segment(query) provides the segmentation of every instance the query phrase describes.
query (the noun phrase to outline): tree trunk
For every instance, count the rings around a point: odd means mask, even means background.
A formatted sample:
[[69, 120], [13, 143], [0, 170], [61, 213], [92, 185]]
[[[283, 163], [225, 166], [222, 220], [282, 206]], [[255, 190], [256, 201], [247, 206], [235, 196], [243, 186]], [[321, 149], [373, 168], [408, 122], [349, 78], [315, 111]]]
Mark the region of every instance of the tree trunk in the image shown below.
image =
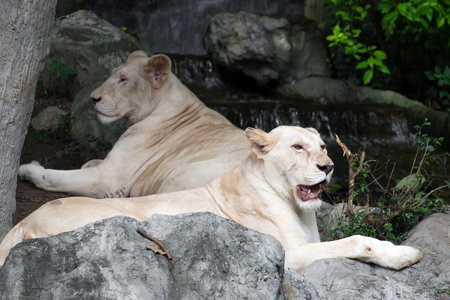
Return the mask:
[[0, 242], [12, 226], [12, 216], [16, 208], [15, 198], [17, 182], [17, 172], [21, 152], [33, 106], [37, 80], [45, 57], [49, 50], [56, 4], [56, 0], [1, 0], [0, 19], [0, 141]]

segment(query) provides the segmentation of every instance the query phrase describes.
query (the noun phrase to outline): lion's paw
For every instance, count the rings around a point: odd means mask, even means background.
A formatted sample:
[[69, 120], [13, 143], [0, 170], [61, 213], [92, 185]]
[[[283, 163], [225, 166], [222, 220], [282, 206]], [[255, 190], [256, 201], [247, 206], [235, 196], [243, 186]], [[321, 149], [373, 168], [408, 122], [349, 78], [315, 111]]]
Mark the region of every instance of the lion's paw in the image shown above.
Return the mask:
[[419, 261], [423, 258], [423, 253], [415, 248], [409, 246], [395, 245], [391, 243], [386, 241], [382, 241], [380, 245], [381, 247], [380, 251], [373, 252], [377, 254], [374, 262], [384, 267], [396, 270], [400, 270], [413, 264]]
[[394, 253], [392, 253], [393, 256], [397, 256], [391, 259], [392, 266], [390, 268], [392, 269], [399, 270], [409, 266], [420, 261], [423, 257], [423, 253], [420, 251], [412, 247], [406, 246], [395, 246], [396, 248]]
[[32, 163], [22, 165], [19, 167], [18, 176], [22, 179], [26, 179], [30, 180], [33, 176], [35, 174], [39, 171], [44, 169], [45, 168], [41, 166], [39, 162], [35, 161], [30, 162]]

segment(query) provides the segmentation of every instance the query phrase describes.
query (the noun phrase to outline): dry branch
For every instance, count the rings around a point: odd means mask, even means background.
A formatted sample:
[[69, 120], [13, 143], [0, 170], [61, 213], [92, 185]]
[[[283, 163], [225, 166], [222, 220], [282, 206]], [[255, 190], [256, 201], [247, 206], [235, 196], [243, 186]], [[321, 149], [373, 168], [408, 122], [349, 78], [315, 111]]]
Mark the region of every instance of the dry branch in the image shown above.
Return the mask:
[[[344, 204], [346, 213], [350, 220], [352, 219], [354, 213], [353, 212], [354, 191], [355, 189], [355, 179], [357, 175], [359, 175], [362, 170], [364, 164], [365, 156], [365, 151], [353, 155], [346, 145], [342, 142], [340, 140], [337, 134], [335, 134], [337, 143], [342, 149], [344, 153], [343, 154], [346, 158], [348, 162], [349, 170], [349, 186], [347, 202]], [[354, 161], [359, 161], [359, 164], [355, 171], [353, 167]]]
[[144, 237], [156, 243], [163, 251], [166, 255], [168, 260], [170, 260], [172, 259], [170, 254], [168, 250], [162, 242], [156, 238], [149, 235], [143, 231], [139, 228], [137, 228], [136, 231]]

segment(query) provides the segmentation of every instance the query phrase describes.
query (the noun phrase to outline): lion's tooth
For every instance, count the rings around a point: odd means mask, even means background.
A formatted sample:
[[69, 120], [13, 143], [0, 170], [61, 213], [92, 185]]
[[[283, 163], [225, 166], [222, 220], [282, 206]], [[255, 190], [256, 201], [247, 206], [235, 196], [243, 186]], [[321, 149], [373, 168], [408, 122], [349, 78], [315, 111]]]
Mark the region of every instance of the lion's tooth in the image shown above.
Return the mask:
[[311, 189], [308, 189], [308, 194], [311, 194]]

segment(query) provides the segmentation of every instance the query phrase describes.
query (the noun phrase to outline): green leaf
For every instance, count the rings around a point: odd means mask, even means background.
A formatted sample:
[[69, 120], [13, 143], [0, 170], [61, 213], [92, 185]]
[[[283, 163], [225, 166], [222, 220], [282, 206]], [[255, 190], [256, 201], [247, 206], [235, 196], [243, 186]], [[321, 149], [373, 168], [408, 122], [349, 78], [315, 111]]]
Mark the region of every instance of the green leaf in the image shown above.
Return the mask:
[[447, 65], [444, 70], [444, 72], [449, 78], [450, 76], [450, 69], [448, 65]]
[[385, 15], [385, 14], [389, 12], [393, 7], [392, 3], [388, 2], [390, 3], [381, 3], [379, 4], [377, 9], [381, 11], [381, 14]]
[[420, 15], [426, 15], [427, 19], [431, 22], [433, 15], [433, 10], [430, 6], [430, 4], [429, 2], [425, 2], [421, 4], [417, 7], [417, 13]]
[[353, 37], [355, 37], [355, 38], [360, 36], [360, 33], [363, 31], [360, 29], [355, 29], [353, 30], [352, 31]]
[[441, 28], [445, 23], [445, 17], [441, 17], [441, 18], [437, 20], [437, 28]]
[[351, 21], [351, 19], [348, 13], [343, 11], [338, 11], [336, 14], [336, 16], [341, 16], [342, 20], [347, 21]]
[[418, 19], [419, 21], [425, 29], [428, 29], [429, 28], [429, 24], [428, 23], [424, 18], [420, 17]]
[[367, 61], [363, 61], [359, 63], [356, 67], [356, 69], [364, 69], [368, 67], [368, 63]]
[[373, 76], [373, 69], [368, 69], [364, 74], [363, 79], [363, 83], [366, 85], [372, 80]]
[[425, 74], [429, 80], [434, 81], [436, 79], [433, 72], [431, 71], [426, 71]]
[[380, 50], [377, 50], [372, 54], [380, 60], [386, 59], [387, 57], [385, 52]]
[[411, 4], [407, 2], [405, 3], [401, 3], [397, 5], [397, 8], [400, 13], [401, 14], [408, 19], [411, 20], [410, 13]]
[[340, 32], [340, 28], [338, 24], [333, 28], [333, 33], [336, 37]]
[[376, 63], [376, 61], [373, 57], [369, 57], [368, 61], [367, 59], [368, 64], [372, 69]]
[[381, 65], [377, 65], [377, 69], [382, 72], [386, 74], [390, 74], [389, 68], [385, 65], [383, 64], [379, 64]]
[[[359, 49], [359, 52], [362, 53], [367, 53], [368, 49], [367, 51], [367, 48], [366, 48]], [[358, 44], [361, 46], [362, 48], [362, 44]]]
[[393, 11], [387, 14], [383, 17], [381, 23], [383, 31], [384, 30], [386, 30], [389, 26], [395, 22], [398, 16], [398, 11]]

